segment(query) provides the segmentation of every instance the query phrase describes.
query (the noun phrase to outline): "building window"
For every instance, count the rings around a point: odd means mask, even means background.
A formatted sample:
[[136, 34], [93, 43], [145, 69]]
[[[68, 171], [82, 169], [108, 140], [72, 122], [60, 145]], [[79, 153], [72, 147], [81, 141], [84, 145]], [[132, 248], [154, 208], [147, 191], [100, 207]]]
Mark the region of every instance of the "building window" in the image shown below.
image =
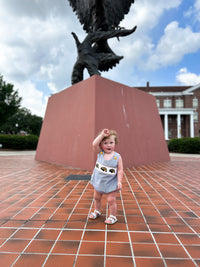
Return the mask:
[[193, 100], [193, 108], [198, 108], [198, 100], [199, 99], [195, 98]]
[[170, 114], [168, 117], [168, 123], [172, 123], [172, 116]]
[[168, 136], [170, 140], [172, 137], [172, 129], [169, 129], [168, 132]]
[[164, 99], [164, 108], [171, 108], [172, 107], [172, 103], [171, 99]]
[[157, 106], [159, 109], [160, 105], [160, 100], [158, 99], [156, 99]]
[[183, 108], [183, 99], [176, 99], [176, 108]]
[[194, 121], [197, 122], [198, 120], [198, 112], [194, 112]]

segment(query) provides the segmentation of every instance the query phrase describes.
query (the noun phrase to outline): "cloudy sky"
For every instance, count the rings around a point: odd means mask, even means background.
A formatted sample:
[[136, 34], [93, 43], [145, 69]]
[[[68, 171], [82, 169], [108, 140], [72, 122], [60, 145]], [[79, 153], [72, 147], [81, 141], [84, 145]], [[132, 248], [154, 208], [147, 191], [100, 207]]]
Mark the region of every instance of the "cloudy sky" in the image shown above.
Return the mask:
[[[30, 109], [33, 114], [44, 116], [47, 101], [49, 96], [71, 86], [71, 72], [77, 56], [75, 44], [70, 31], [75, 31], [81, 41], [85, 37], [85, 33], [67, 0], [0, 0], [0, 73], [5, 81], [13, 84], [23, 98], [22, 106]], [[200, 82], [200, 70], [199, 66], [200, 52], [200, 0], [135, 0], [129, 13], [120, 25], [126, 28], [131, 28], [137, 24], [137, 31], [128, 37], [123, 37], [119, 41], [115, 38], [108, 42], [116, 54], [125, 56], [118, 65], [109, 72], [102, 72], [102, 76], [129, 86], [145, 86], [147, 81], [153, 86], [194, 85]], [[85, 71], [85, 78], [89, 77]]]

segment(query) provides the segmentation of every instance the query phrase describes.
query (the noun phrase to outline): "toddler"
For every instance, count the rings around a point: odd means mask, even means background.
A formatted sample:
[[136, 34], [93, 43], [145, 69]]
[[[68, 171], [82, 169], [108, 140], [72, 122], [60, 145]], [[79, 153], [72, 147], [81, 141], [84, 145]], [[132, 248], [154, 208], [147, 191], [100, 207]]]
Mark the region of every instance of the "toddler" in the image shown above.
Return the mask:
[[101, 203], [102, 195], [106, 194], [109, 207], [109, 217], [105, 221], [106, 224], [113, 224], [117, 222], [116, 213], [117, 213], [116, 194], [118, 189], [119, 191], [122, 187], [123, 169], [123, 165], [121, 155], [114, 151], [115, 146], [118, 142], [117, 133], [113, 130], [104, 129], [95, 139], [93, 142], [93, 148], [96, 153], [98, 153], [96, 164], [91, 178], [91, 183], [94, 188], [94, 198], [95, 210], [90, 214], [89, 218], [94, 219], [98, 218], [101, 214]]

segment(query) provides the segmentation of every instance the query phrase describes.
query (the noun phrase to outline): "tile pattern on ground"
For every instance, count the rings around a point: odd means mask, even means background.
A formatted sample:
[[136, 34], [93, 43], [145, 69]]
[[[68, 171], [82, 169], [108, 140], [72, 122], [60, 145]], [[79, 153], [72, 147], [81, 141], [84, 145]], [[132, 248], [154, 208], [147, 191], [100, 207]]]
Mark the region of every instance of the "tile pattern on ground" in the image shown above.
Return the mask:
[[112, 226], [103, 224], [108, 212], [108, 208], [105, 195], [102, 202], [102, 216], [95, 221], [87, 219], [89, 214], [94, 208], [93, 195], [93, 189], [89, 181], [79, 180], [64, 180], [69, 175], [91, 175], [88, 171], [74, 169], [36, 161], [32, 155], [22, 156], [0, 156], [0, 258], [1, 266], [60, 266], [76, 267], [83, 266], [107, 267], [112, 266], [160, 266], [182, 266], [186, 267], [195, 266], [200, 266], [200, 158], [184, 157], [173, 156], [170, 162], [158, 163], [137, 167], [128, 168], [124, 170], [123, 189], [117, 196], [118, 214], [118, 223]]

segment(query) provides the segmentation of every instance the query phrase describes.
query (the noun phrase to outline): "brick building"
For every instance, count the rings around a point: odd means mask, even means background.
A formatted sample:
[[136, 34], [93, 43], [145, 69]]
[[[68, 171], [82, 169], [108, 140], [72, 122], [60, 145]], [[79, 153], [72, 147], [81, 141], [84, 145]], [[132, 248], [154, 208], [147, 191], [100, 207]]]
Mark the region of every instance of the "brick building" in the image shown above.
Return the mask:
[[136, 87], [139, 89], [149, 93], [155, 96], [156, 100], [164, 131], [166, 141], [173, 138], [192, 137], [200, 136], [200, 84], [193, 86], [177, 86], [161, 87], [163, 86], [155, 87], [150, 87], [148, 81], [146, 87]]

